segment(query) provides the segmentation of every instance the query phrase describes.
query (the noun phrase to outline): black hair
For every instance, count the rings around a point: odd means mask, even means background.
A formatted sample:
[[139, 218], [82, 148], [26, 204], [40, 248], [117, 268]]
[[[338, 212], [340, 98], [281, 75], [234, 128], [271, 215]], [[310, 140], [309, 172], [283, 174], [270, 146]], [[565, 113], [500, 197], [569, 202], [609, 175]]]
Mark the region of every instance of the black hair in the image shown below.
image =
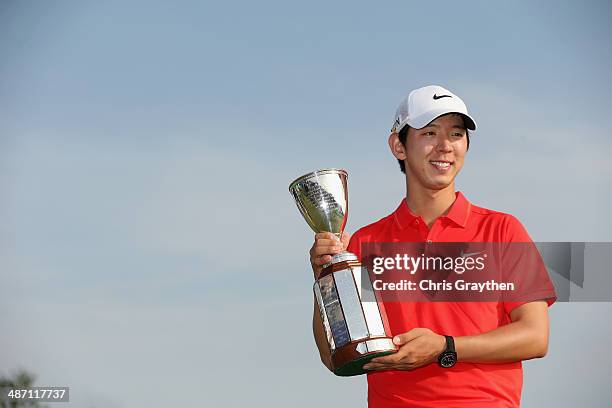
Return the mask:
[[[411, 127], [409, 125], [405, 125], [401, 130], [398, 135], [400, 141], [405, 148], [406, 148], [406, 143], [407, 139], [408, 131]], [[400, 168], [401, 172], [405, 174], [405, 164], [403, 160], [398, 159], [398, 161]], [[466, 130], [467, 144], [467, 150], [469, 150], [470, 140], [469, 135], [469, 131], [465, 125]], [[465, 124], [465, 118], [464, 120], [464, 126]]]

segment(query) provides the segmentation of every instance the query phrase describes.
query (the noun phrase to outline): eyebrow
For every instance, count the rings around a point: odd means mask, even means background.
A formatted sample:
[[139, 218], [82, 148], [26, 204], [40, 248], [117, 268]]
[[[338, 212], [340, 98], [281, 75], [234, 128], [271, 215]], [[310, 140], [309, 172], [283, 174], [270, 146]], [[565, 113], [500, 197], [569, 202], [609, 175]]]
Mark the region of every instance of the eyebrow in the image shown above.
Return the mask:
[[[431, 123], [424, 127], [423, 129], [430, 127], [434, 127], [439, 128], [440, 126], [436, 124]], [[453, 128], [457, 128], [462, 130], [466, 130], [467, 128], [465, 126], [455, 125], [451, 127]]]

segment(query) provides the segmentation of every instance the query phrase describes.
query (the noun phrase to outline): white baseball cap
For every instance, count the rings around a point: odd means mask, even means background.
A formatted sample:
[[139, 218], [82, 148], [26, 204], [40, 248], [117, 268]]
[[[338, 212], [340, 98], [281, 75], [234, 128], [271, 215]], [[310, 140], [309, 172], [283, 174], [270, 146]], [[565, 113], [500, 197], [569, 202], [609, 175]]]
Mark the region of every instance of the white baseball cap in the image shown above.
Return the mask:
[[449, 113], [458, 113], [464, 116], [466, 127], [471, 130], [476, 130], [476, 123], [468, 113], [466, 105], [459, 97], [443, 87], [435, 85], [430, 85], [411, 91], [407, 97], [402, 101], [397, 109], [391, 131], [391, 133], [399, 133], [402, 128], [407, 125], [413, 128], [420, 129], [424, 127], [439, 116]]

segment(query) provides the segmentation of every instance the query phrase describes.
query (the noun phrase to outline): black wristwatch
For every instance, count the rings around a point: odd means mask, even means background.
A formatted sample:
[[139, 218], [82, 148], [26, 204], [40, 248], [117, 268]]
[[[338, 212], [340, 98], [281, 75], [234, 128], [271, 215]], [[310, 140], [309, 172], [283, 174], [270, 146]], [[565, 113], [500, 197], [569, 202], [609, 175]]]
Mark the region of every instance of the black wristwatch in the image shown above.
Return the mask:
[[448, 368], [452, 367], [456, 364], [457, 360], [457, 354], [455, 350], [454, 341], [453, 337], [445, 335], [446, 341], [446, 347], [444, 351], [439, 355], [438, 360], [439, 365], [444, 368]]

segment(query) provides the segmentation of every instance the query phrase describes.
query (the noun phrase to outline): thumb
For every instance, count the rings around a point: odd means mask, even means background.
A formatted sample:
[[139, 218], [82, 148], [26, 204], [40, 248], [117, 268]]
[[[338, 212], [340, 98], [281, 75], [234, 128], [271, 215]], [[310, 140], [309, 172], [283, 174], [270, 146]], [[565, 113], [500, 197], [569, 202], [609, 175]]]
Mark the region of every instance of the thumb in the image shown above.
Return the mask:
[[351, 236], [352, 235], [347, 232], [343, 232], [340, 239], [343, 245], [343, 247], [345, 250], [348, 246]]
[[418, 337], [422, 334], [420, 329], [419, 328], [415, 328], [405, 333], [394, 336], [393, 341], [394, 344], [400, 346], [405, 344], [412, 340], [413, 340]]

